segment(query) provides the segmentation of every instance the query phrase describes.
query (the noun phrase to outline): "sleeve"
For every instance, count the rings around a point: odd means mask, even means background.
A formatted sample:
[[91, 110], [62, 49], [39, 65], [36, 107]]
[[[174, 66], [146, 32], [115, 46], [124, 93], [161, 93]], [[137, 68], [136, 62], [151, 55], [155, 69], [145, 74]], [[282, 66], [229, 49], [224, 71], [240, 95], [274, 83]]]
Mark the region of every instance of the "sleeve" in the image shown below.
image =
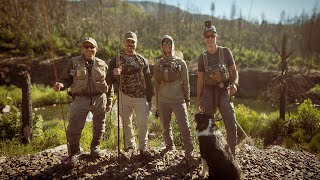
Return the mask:
[[185, 101], [190, 101], [190, 89], [189, 76], [187, 66], [185, 61], [183, 59], [181, 62], [182, 69], [181, 67], [182, 78], [182, 82], [184, 94]]
[[235, 63], [232, 53], [229, 48], [224, 48], [224, 52], [223, 50], [224, 54], [223, 52], [226, 62], [226, 63], [228, 66], [228, 67], [234, 64], [235, 64]]
[[202, 52], [200, 56], [199, 55], [197, 59], [198, 65], [198, 72], [205, 72], [205, 69], [203, 59], [203, 54]]
[[105, 106], [110, 107], [112, 106], [113, 97], [114, 97], [113, 85], [111, 83], [108, 87], [108, 90], [106, 94], [107, 98], [107, 105]]
[[149, 64], [147, 60], [144, 58], [143, 58], [145, 66], [143, 70], [146, 86], [146, 97], [148, 102], [151, 102], [152, 97], [154, 92], [153, 91], [153, 87], [151, 81], [152, 76], [150, 70]]
[[[108, 88], [108, 89], [106, 93], [107, 101], [107, 106], [111, 107], [112, 106], [112, 102], [114, 94], [113, 85], [114, 84], [110, 83], [108, 84], [107, 82]], [[106, 81], [107, 81], [108, 74], [108, 70], [110, 69], [108, 65], [106, 66], [107, 70]]]
[[154, 88], [155, 92], [156, 104], [158, 101], [158, 96], [159, 86], [161, 82], [159, 79], [159, 74], [158, 70], [159, 64], [159, 60], [157, 60], [153, 66], [154, 76]]
[[70, 87], [73, 81], [73, 77], [74, 76], [70, 75], [70, 72], [73, 68], [73, 64], [71, 59], [70, 59], [67, 64], [60, 77], [60, 83], [62, 83], [64, 87], [60, 90], [64, 90]]
[[116, 80], [117, 80], [115, 76], [113, 74], [113, 70], [116, 66], [116, 57], [114, 57], [114, 59], [113, 57], [109, 63], [108, 67], [109, 67], [107, 71], [107, 75], [106, 80], [108, 85], [115, 84]]

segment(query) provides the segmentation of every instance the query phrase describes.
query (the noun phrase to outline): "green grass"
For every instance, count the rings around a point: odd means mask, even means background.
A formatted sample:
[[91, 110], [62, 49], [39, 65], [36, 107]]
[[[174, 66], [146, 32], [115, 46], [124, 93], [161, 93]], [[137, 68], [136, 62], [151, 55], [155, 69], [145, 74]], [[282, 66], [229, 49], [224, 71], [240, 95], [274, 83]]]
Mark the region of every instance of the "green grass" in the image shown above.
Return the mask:
[[[286, 120], [279, 120], [278, 117], [279, 114], [276, 108], [265, 102], [253, 100], [235, 99], [235, 110], [238, 122], [248, 135], [253, 138], [257, 146], [262, 147], [269, 144], [278, 143], [290, 148], [302, 147], [304, 149], [320, 155], [319, 134], [320, 110], [315, 108], [312, 104], [310, 100], [306, 101], [297, 108], [297, 110], [286, 115]], [[36, 117], [43, 119], [43, 133], [38, 137], [34, 137], [30, 144], [25, 145], [21, 144], [18, 137], [13, 138], [11, 141], [2, 139], [0, 142], [0, 156], [19, 156], [34, 153], [66, 143], [65, 127], [68, 123], [70, 107], [67, 103], [63, 106], [65, 117], [65, 126], [62, 118], [60, 105], [36, 111]], [[117, 149], [118, 139], [117, 132], [117, 115], [114, 109], [111, 114], [107, 112], [106, 125], [106, 132], [103, 136], [103, 140], [101, 144], [101, 148], [106, 149]], [[160, 120], [151, 115], [148, 121], [149, 139], [148, 146], [153, 147], [159, 147], [163, 142], [162, 132]], [[85, 125], [80, 142], [81, 147], [86, 151], [89, 150], [92, 137], [92, 123], [88, 121]], [[198, 149], [198, 141], [196, 137], [195, 124], [193, 117], [196, 112], [195, 107], [195, 99], [191, 98], [191, 106], [188, 112], [190, 127], [195, 148]], [[172, 124], [174, 140], [177, 149], [182, 149], [183, 147], [179, 129], [174, 115], [172, 117]], [[5, 114], [0, 118], [0, 122], [9, 122], [11, 118], [18, 118], [14, 114], [8, 117]], [[121, 148], [123, 148], [123, 135], [122, 128], [120, 128], [120, 140]], [[225, 135], [225, 131], [222, 120], [216, 124], [221, 128]], [[35, 94], [41, 94], [46, 95], [46, 92], [39, 91]], [[15, 92], [14, 88], [9, 92]], [[135, 134], [137, 134], [137, 130], [135, 127]], [[3, 91], [3, 87], [0, 91]]]
[[[66, 91], [63, 91], [59, 93], [53, 90], [53, 88], [49, 86], [38, 85], [34, 84], [31, 88], [31, 93], [32, 103], [33, 107], [42, 107], [48, 105], [57, 104], [60, 102], [60, 98], [61, 98], [61, 102], [70, 102], [72, 98], [68, 95]], [[0, 105], [13, 105], [18, 106], [21, 104], [22, 98], [22, 93], [21, 89], [13, 85], [9, 85], [11, 86], [0, 86]]]

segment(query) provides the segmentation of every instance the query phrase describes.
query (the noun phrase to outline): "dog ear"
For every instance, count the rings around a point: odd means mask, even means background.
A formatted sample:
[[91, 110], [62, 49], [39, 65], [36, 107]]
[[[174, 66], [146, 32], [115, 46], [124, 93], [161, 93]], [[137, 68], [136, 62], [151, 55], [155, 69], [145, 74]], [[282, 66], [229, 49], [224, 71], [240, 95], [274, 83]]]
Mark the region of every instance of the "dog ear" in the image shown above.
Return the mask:
[[202, 112], [194, 114], [194, 118], [196, 122], [200, 122], [198, 121], [202, 118], [200, 118], [201, 114], [200, 116], [201, 113]]

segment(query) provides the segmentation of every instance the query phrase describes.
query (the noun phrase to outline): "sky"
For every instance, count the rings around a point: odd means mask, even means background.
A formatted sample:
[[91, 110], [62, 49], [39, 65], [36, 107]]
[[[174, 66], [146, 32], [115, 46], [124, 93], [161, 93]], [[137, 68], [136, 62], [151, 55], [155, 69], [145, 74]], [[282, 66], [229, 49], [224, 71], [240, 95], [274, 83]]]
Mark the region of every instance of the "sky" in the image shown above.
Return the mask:
[[205, 14], [212, 15], [211, 6], [212, 1], [215, 6], [214, 16], [220, 18], [230, 19], [231, 13], [231, 8], [234, 3], [236, 8], [236, 13], [235, 18], [240, 17], [240, 11], [243, 18], [247, 20], [256, 20], [261, 21], [264, 13], [264, 19], [270, 22], [274, 23], [278, 23], [280, 19], [281, 12], [284, 11], [286, 16], [289, 17], [299, 16], [303, 13], [311, 15], [316, 7], [317, 12], [320, 12], [320, 0], [127, 0], [130, 1], [144, 1], [159, 2], [175, 6], [179, 6], [181, 9], [186, 10], [192, 13], [201, 14]]

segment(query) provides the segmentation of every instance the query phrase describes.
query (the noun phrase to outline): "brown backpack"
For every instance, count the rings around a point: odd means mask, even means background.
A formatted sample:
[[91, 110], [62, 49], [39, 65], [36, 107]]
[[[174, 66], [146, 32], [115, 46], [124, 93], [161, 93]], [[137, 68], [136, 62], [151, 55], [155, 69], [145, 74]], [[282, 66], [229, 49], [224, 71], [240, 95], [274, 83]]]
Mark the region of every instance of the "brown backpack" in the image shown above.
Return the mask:
[[[229, 70], [224, 60], [223, 47], [219, 46], [218, 45], [219, 57], [219, 63], [216, 65], [212, 66], [208, 66], [207, 52], [206, 50], [203, 54], [203, 58], [205, 73], [205, 81], [204, 81], [206, 85], [218, 85], [219, 83], [223, 83], [228, 81], [230, 76]], [[215, 76], [215, 79], [212, 77]]]

